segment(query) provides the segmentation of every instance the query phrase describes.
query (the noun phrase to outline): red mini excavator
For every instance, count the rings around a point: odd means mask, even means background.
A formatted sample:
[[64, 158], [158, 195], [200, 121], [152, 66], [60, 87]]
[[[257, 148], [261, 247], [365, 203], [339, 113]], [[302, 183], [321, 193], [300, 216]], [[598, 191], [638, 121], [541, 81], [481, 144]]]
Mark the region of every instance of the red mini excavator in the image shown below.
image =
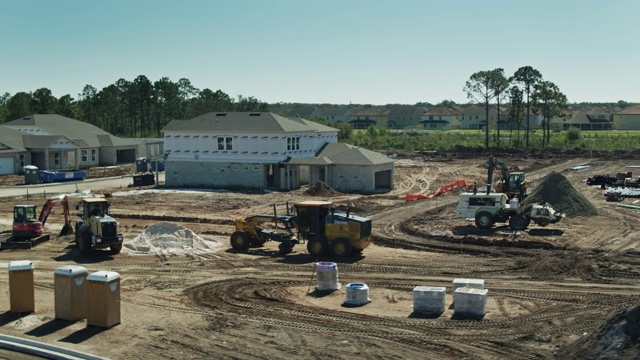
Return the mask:
[[14, 205], [14, 216], [11, 241], [31, 240], [41, 242], [48, 240], [50, 236], [43, 233], [43, 227], [52, 209], [57, 205], [62, 205], [65, 221], [59, 236], [67, 235], [73, 233], [73, 228], [70, 221], [68, 198], [64, 196], [57, 198], [51, 198], [46, 201], [40, 213], [39, 217], [36, 218], [36, 205]]

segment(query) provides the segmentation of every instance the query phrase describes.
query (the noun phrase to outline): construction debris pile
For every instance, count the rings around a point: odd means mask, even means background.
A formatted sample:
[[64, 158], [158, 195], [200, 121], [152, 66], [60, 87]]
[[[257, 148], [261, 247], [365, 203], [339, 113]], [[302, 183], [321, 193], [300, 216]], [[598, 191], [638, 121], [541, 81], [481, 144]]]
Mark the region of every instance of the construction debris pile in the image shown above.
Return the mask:
[[578, 192], [564, 176], [558, 173], [552, 172], [543, 179], [533, 192], [529, 194], [523, 203], [524, 206], [532, 205], [536, 203], [548, 203], [559, 212], [565, 213], [568, 217], [583, 216], [594, 216], [603, 215], [601, 211], [591, 204], [591, 202]]
[[562, 349], [558, 354], [557, 358], [588, 359], [627, 359], [638, 358], [640, 345], [638, 341], [640, 336], [640, 306], [635, 306], [630, 308], [626, 308], [619, 311], [612, 316], [599, 327], [589, 334], [581, 338], [572, 344]]
[[123, 252], [131, 254], [153, 254], [166, 256], [175, 255], [193, 255], [216, 252], [220, 249], [221, 244], [215, 241], [204, 240], [191, 230], [170, 222], [160, 222], [148, 227], [131, 241], [124, 243]]

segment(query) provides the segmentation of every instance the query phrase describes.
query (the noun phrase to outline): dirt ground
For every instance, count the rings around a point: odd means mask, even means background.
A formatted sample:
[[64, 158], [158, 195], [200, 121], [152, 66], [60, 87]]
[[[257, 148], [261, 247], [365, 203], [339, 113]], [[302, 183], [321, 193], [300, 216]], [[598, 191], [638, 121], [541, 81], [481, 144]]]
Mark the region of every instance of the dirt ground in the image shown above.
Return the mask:
[[[396, 155], [395, 189], [389, 193], [373, 195], [339, 194], [309, 196], [305, 187], [295, 191], [254, 194], [234, 192], [176, 191], [152, 187], [104, 190], [110, 197], [113, 212], [126, 239], [132, 239], [148, 226], [163, 220], [178, 223], [207, 239], [222, 243], [221, 251], [204, 255], [174, 256], [95, 253], [84, 257], [75, 247], [72, 235], [57, 237], [30, 250], [7, 250], [0, 252], [0, 267], [15, 259], [34, 261], [36, 313], [19, 315], [9, 313], [8, 272], [0, 272], [0, 328], [3, 333], [33, 339], [114, 359], [132, 358], [203, 359], [283, 359], [298, 358], [345, 359], [484, 358], [527, 359], [552, 358], [575, 341], [593, 333], [616, 311], [640, 304], [640, 212], [604, 202], [603, 190], [584, 184], [589, 175], [622, 173], [627, 165], [640, 165], [640, 160], [609, 157], [541, 156], [506, 155], [499, 159], [526, 172], [530, 190], [550, 171], [562, 173], [581, 194], [604, 212], [603, 216], [573, 217], [543, 228], [533, 225], [524, 232], [513, 233], [502, 223], [489, 230], [479, 230], [470, 222], [456, 217], [454, 209], [461, 188], [429, 200], [405, 202], [406, 193], [430, 194], [442, 185], [461, 179], [486, 184], [485, 157], [451, 160], [429, 154]], [[241, 254], [230, 249], [229, 240], [235, 218], [274, 211], [270, 205], [309, 199], [326, 199], [353, 206], [357, 214], [373, 219], [374, 243], [357, 258], [312, 258], [300, 244], [287, 256], [278, 255], [277, 242]], [[121, 324], [109, 329], [86, 327], [86, 321], [70, 322], [55, 320], [53, 270], [76, 263], [91, 271], [112, 270], [121, 274]], [[485, 317], [478, 319], [455, 317], [452, 305], [452, 281], [457, 278], [484, 279], [488, 293]], [[447, 286], [446, 311], [436, 316], [422, 316], [412, 311], [414, 286]], [[332, 292], [316, 291], [315, 262], [336, 261], [342, 289]], [[345, 307], [345, 285], [354, 281], [368, 284], [371, 302], [359, 307]], [[4, 198], [0, 206], [0, 232], [9, 233], [13, 204], [35, 202], [31, 198]], [[46, 226], [53, 236], [63, 221], [60, 214], [54, 210]], [[20, 184], [20, 177], [4, 177], [2, 185]], [[579, 173], [568, 169], [579, 164], [591, 166]], [[104, 168], [93, 171], [108, 176]]]

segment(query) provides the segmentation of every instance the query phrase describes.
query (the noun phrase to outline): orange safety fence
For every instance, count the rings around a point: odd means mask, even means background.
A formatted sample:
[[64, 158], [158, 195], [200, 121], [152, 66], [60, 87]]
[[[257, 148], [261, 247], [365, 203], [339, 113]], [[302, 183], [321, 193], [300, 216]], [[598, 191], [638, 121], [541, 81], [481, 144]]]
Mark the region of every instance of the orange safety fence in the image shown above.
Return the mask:
[[439, 195], [452, 190], [456, 188], [463, 187], [470, 185], [464, 180], [460, 180], [441, 186], [439, 190], [434, 193], [429, 195], [417, 194], [406, 194], [406, 202], [413, 201], [420, 199], [430, 199], [435, 197]]

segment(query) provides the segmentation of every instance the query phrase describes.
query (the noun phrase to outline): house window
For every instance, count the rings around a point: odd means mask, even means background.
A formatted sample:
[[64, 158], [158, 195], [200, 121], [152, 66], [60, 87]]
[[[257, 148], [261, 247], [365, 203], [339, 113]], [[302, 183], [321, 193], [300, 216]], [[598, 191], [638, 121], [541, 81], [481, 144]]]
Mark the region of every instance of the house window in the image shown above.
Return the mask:
[[243, 171], [249, 171], [250, 169], [250, 165], [248, 164], [243, 164]]
[[478, 116], [475, 116], [476, 121], [478, 118]]
[[429, 116], [429, 120], [433, 120], [434, 119], [433, 116]]
[[432, 128], [436, 128], [439, 126], [436, 124], [430, 124], [430, 127]]
[[233, 146], [232, 137], [218, 136], [217, 139], [218, 146], [218, 150], [233, 150]]
[[254, 164], [253, 167], [253, 171], [258, 171], [260, 170], [260, 166], [258, 164]]
[[298, 136], [295, 136], [291, 137], [287, 137], [287, 149], [288, 151], [299, 150], [300, 148], [300, 137]]
[[83, 162], [87, 162], [88, 160], [88, 151], [86, 150], [82, 150], [81, 153], [81, 161]]
[[91, 158], [92, 160], [90, 161], [95, 162], [96, 160], [96, 150], [94, 149], [92, 149], [91, 154]]
[[54, 164], [56, 165], [60, 165], [60, 153], [56, 153], [58, 152], [54, 153]]

